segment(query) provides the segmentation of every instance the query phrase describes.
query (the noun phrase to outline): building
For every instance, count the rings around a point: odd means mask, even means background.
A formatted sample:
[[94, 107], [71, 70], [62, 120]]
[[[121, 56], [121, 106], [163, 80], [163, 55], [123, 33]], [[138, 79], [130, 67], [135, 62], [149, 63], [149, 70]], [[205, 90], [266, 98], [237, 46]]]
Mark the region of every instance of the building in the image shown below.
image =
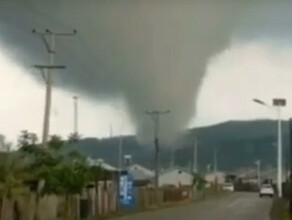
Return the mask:
[[134, 180], [134, 184], [138, 186], [143, 186], [151, 184], [152, 181], [155, 175], [153, 171], [142, 166], [138, 164], [133, 164], [135, 165], [130, 166], [128, 171], [132, 176]]
[[205, 179], [207, 183], [215, 183], [215, 182], [217, 178], [217, 183], [220, 184], [226, 183], [225, 182], [225, 175], [226, 177], [225, 173], [221, 172], [214, 172], [216, 173], [212, 172], [214, 173], [209, 173], [205, 175]]
[[108, 171], [115, 172], [119, 170], [115, 167], [107, 163], [102, 159], [98, 158], [100, 159], [87, 158], [87, 163], [88, 161], [89, 166], [97, 166], [103, 168], [103, 169]]
[[167, 186], [181, 187], [182, 186], [191, 186], [193, 182], [193, 176], [189, 171], [184, 168], [176, 167], [174, 167], [167, 170], [166, 170], [159, 175], [159, 185], [160, 187]]

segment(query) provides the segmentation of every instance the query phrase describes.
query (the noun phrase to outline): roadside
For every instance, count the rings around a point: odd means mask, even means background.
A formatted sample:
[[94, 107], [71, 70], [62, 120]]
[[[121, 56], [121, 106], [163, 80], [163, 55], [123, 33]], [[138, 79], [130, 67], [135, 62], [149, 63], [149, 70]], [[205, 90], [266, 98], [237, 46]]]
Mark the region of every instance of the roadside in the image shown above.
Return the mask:
[[181, 207], [192, 204], [204, 202], [208, 201], [212, 201], [220, 199], [224, 197], [232, 194], [233, 193], [223, 192], [215, 192], [214, 189], [209, 189], [204, 192], [205, 193], [200, 192], [200, 196], [198, 196], [194, 199], [190, 199], [181, 201], [169, 202], [162, 203], [158, 206], [153, 206], [142, 209], [135, 210], [129, 211], [124, 211], [126, 210], [116, 212], [110, 215], [99, 218], [101, 219], [114, 219], [126, 216], [129, 216], [141, 213], [153, 212], [168, 209], [176, 208]]
[[129, 220], [150, 220], [191, 220], [195, 219], [204, 220], [216, 219], [235, 220], [247, 220], [254, 219], [265, 220], [269, 220], [269, 212], [271, 207], [272, 201], [270, 198], [259, 198], [257, 194], [254, 193], [236, 192], [234, 193], [226, 194], [220, 197], [215, 197], [198, 202], [185, 204], [176, 206], [143, 212], [136, 213], [129, 215], [121, 216], [118, 218], [112, 218], [110, 219]]
[[289, 213], [287, 201], [284, 199], [275, 198], [273, 201], [272, 207], [270, 213], [270, 220], [289, 220], [291, 219]]

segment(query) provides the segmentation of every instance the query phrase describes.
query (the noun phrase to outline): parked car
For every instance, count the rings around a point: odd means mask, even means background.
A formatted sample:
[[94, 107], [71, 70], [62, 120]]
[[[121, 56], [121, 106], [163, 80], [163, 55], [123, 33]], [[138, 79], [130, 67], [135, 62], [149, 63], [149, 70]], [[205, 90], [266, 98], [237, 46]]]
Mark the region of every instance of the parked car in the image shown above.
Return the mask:
[[225, 191], [234, 192], [234, 185], [231, 183], [227, 183], [223, 184], [222, 190], [223, 189]]
[[268, 184], [264, 184], [260, 187], [259, 196], [261, 197], [266, 196], [273, 197], [274, 195], [274, 190], [272, 186], [273, 185]]

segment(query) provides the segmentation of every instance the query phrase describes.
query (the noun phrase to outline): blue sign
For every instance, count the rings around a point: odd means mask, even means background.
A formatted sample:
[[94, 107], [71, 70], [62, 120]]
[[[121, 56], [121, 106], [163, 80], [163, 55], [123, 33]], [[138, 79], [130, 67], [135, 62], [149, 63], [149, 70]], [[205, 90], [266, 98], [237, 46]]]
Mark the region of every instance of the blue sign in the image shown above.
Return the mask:
[[121, 176], [120, 177], [120, 185], [119, 183], [120, 188], [119, 193], [120, 191], [119, 199], [120, 197], [120, 204], [126, 208], [128, 207], [129, 208], [133, 207], [135, 203], [135, 198], [133, 184], [133, 178], [129, 175], [123, 175]]

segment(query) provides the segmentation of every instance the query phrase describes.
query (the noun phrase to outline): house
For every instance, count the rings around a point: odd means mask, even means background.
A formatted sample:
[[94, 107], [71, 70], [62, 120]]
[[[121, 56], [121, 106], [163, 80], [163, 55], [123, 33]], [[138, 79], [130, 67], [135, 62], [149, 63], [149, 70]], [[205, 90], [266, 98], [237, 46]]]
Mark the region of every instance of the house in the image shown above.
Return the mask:
[[144, 186], [150, 184], [153, 179], [155, 175], [153, 171], [142, 166], [138, 164], [133, 164], [135, 165], [130, 166], [128, 170], [128, 171], [132, 176], [134, 180], [134, 185], [139, 186]]
[[108, 171], [115, 172], [119, 170], [115, 167], [107, 163], [102, 159], [98, 158], [100, 159], [87, 158], [87, 163], [88, 161], [89, 166], [97, 166], [103, 168], [103, 169]]
[[221, 172], [212, 172], [214, 173], [209, 173], [205, 175], [205, 179], [207, 183], [215, 183], [217, 179], [217, 181], [218, 184], [222, 184], [225, 183], [225, 175], [226, 177], [225, 173]]
[[184, 168], [177, 167], [173, 167], [161, 173], [159, 177], [159, 185], [160, 187], [167, 186], [181, 187], [182, 186], [191, 186], [193, 182], [193, 176], [190, 171]]

